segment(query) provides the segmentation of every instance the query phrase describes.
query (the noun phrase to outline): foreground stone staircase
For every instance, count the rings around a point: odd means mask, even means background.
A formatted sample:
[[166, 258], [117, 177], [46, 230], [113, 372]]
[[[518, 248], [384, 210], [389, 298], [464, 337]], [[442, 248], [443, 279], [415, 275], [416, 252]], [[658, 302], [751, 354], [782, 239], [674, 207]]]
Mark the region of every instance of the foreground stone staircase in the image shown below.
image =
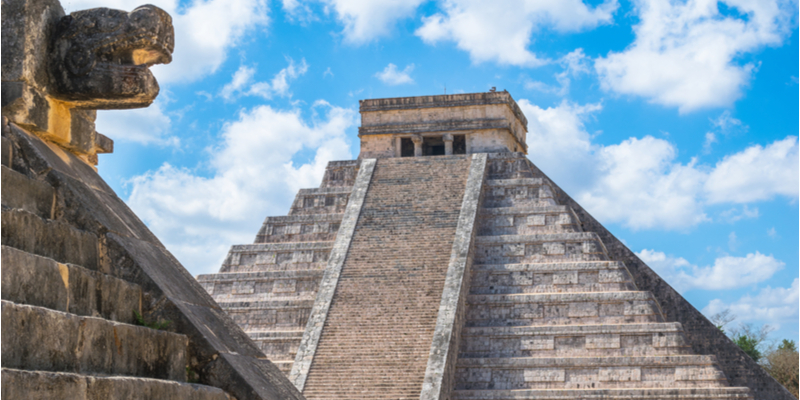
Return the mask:
[[359, 166], [359, 161], [330, 162], [320, 188], [299, 190], [288, 216], [267, 217], [258, 233], [253, 245], [233, 245], [218, 274], [199, 275], [196, 279], [283, 373], [288, 375], [292, 367], [329, 255], [337, 234]]
[[188, 339], [185, 335], [136, 325], [136, 314], [143, 315], [143, 297], [148, 295], [140, 285], [119, 278], [101, 269], [97, 237], [57, 218], [64, 210], [58, 208], [57, 191], [47, 181], [33, 179], [11, 168], [15, 154], [10, 141], [3, 137], [2, 196], [2, 397], [10, 399], [143, 399], [147, 398], [227, 400], [233, 398], [219, 388], [188, 382]]
[[2, 397], [10, 399], [254, 399], [303, 399], [301, 394], [248, 338], [90, 166], [71, 153], [28, 132], [3, 118], [2, 134], [2, 382]]
[[471, 284], [466, 300], [466, 320], [462, 329], [453, 396], [460, 400], [552, 399], [752, 399], [749, 388], [731, 388], [713, 356], [692, 354], [680, 323], [667, 323], [652, 293], [638, 291], [623, 262], [610, 261], [605, 245], [595, 233], [585, 231], [572, 209], [556, 203], [551, 185], [545, 177], [535, 175], [527, 160], [511, 155], [490, 156], [475, 247]]

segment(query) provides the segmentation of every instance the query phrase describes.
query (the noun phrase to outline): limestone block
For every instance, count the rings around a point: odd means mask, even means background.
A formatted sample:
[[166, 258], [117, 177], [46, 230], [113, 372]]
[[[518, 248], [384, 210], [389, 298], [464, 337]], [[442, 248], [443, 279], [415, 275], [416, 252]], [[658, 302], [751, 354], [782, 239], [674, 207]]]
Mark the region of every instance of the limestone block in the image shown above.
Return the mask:
[[572, 271], [568, 272], [556, 273], [552, 274], [552, 284], [557, 285], [561, 285], [578, 284], [578, 271]]
[[566, 373], [564, 369], [552, 369], [539, 368], [535, 369], [528, 369], [524, 370], [524, 382], [564, 382], [565, 380]]
[[620, 340], [620, 335], [612, 334], [599, 334], [595, 335], [586, 335], [586, 343], [585, 345], [586, 349], [618, 349], [621, 347]]
[[600, 368], [597, 376], [599, 382], [618, 382], [637, 381], [641, 381], [641, 368]]
[[555, 340], [554, 336], [536, 336], [532, 337], [522, 338], [519, 343], [521, 343], [520, 348], [524, 350], [553, 350], [555, 347]]
[[570, 303], [569, 306], [568, 317], [593, 317], [598, 316], [599, 308], [597, 303], [589, 302], [580, 302], [576, 303]]

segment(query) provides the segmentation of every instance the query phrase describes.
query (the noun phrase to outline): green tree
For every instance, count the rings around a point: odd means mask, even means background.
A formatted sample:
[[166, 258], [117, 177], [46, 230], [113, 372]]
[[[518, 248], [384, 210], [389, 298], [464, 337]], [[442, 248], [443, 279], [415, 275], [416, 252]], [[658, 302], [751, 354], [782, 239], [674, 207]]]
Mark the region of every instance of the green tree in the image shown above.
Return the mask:
[[761, 357], [761, 353], [758, 349], [759, 344], [760, 344], [757, 338], [752, 337], [742, 334], [733, 338], [734, 343], [744, 351], [748, 355], [755, 361], [759, 361]]

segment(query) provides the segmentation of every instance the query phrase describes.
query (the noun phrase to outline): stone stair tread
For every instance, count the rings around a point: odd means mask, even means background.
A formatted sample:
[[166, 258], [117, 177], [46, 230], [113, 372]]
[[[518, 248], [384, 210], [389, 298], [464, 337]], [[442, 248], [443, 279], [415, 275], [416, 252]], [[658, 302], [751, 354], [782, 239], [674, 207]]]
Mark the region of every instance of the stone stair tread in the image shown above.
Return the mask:
[[475, 243], [479, 245], [484, 244], [511, 244], [537, 242], [563, 241], [595, 240], [600, 241], [599, 236], [593, 232], [562, 232], [558, 233], [544, 233], [524, 235], [500, 235], [476, 236]]
[[97, 316], [107, 319], [127, 323], [134, 323], [134, 311], [141, 312], [142, 290], [140, 286], [97, 271], [92, 271], [76, 265], [59, 263], [52, 259], [26, 252], [12, 247], [2, 246], [2, 299], [16, 303], [42, 307], [83, 316]]
[[260, 243], [248, 244], [234, 245], [230, 248], [232, 252], [255, 252], [278, 251], [318, 250], [322, 250], [331, 249], [333, 245], [333, 241], [323, 241], [321, 242], [295, 242], [273, 243]]
[[515, 215], [524, 214], [553, 213], [571, 213], [572, 211], [567, 205], [553, 205], [537, 206], [519, 205], [521, 206], [481, 208], [480, 215], [482, 216], [506, 215], [511, 214]]
[[592, 357], [559, 357], [555, 358], [525, 357], [460, 358], [457, 363], [457, 368], [530, 368], [613, 367], [656, 366], [708, 366], [717, 364], [716, 357], [712, 355], [671, 355], [667, 356], [624, 356], [602, 357], [598, 356]]
[[198, 275], [196, 279], [200, 282], [246, 281], [260, 281], [303, 278], [321, 278], [324, 271], [312, 270], [285, 270], [283, 271], [265, 271], [243, 272], [228, 272]]
[[542, 185], [548, 183], [542, 178], [509, 178], [505, 179], [487, 179], [485, 182], [486, 186], [492, 187], [513, 186], [537, 186]]
[[350, 194], [352, 191], [352, 187], [344, 186], [342, 187], [331, 187], [309, 188], [303, 188], [298, 190], [298, 196], [314, 195], [333, 194]]
[[472, 304], [497, 303], [535, 303], [540, 302], [544, 303], [594, 301], [629, 300], [653, 300], [653, 296], [650, 292], [642, 291], [622, 291], [620, 292], [579, 292], [557, 293], [526, 293], [504, 294], [471, 294], [467, 296], [467, 303]]
[[256, 309], [278, 309], [301, 308], [312, 308], [315, 299], [281, 299], [279, 300], [253, 301], [217, 301], [220, 307], [227, 310], [239, 308]]
[[148, 377], [181, 381], [185, 381], [187, 360], [186, 349], [189, 341], [184, 335], [92, 317], [70, 314], [41, 307], [19, 304], [2, 300], [2, 367], [36, 370]]
[[529, 389], [507, 390], [453, 390], [453, 398], [459, 400], [514, 400], [537, 399], [568, 400], [580, 399], [615, 400], [650, 400], [654, 399], [671, 400], [694, 400], [717, 399], [721, 400], [738, 399], [753, 399], [752, 395], [748, 387], [717, 387], [715, 388], [646, 388], [596, 389]]
[[662, 323], [626, 324], [598, 324], [576, 325], [546, 325], [479, 327], [465, 327], [462, 332], [462, 336], [478, 336], [487, 335], [498, 336], [563, 335], [588, 334], [590, 335], [611, 334], [646, 333], [678, 333], [683, 332], [682, 324], [675, 322], [664, 322]]
[[11, 247], [30, 253], [54, 259], [59, 262], [75, 264], [91, 270], [98, 270], [98, 244], [97, 237], [93, 234], [77, 229], [70, 225], [58, 220], [44, 219], [33, 213], [20, 209], [11, 209], [3, 208], [0, 220], [2, 224], [2, 244]]
[[342, 213], [331, 213], [327, 214], [320, 214], [298, 215], [272, 216], [267, 216], [263, 224], [280, 224], [303, 223], [326, 222], [340, 222], [345, 214]]
[[619, 261], [607, 261], [600, 260], [596, 261], [576, 261], [554, 262], [530, 263], [515, 263], [493, 264], [475, 264], [472, 270], [475, 271], [495, 273], [501, 273], [525, 271], [540, 272], [581, 271], [590, 271], [610, 269], [626, 269], [624, 263]]
[[63, 372], [37, 371], [21, 370], [2, 367], [2, 397], [9, 399], [43, 399], [106, 400], [123, 400], [167, 399], [174, 400], [184, 399], [191, 400], [234, 400], [227, 393], [218, 388], [204, 385], [141, 377], [97, 376]]

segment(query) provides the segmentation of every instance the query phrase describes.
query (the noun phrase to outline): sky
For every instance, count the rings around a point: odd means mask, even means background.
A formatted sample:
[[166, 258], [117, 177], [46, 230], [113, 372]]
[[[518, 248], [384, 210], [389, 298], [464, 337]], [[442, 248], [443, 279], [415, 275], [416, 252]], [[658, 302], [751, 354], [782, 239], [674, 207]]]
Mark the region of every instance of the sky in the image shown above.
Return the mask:
[[[193, 275], [217, 272], [231, 244], [252, 243], [265, 216], [286, 215], [298, 189], [319, 186], [327, 162], [358, 157], [359, 99], [508, 90], [528, 117], [528, 158], [708, 317], [727, 308], [737, 317], [730, 327], [743, 323], [773, 326], [772, 339], [798, 339], [799, 162], [798, 157], [798, 4], [796, 0], [618, 0], [507, 0], [499, 3], [475, 0], [192, 0], [150, 0], [172, 14], [176, 33], [173, 63], [152, 67], [162, 91], [149, 109], [98, 112], [97, 130], [115, 140], [115, 153], [100, 156], [99, 172]], [[67, 12], [101, 6], [132, 11], [142, 0], [63, 0]]]

